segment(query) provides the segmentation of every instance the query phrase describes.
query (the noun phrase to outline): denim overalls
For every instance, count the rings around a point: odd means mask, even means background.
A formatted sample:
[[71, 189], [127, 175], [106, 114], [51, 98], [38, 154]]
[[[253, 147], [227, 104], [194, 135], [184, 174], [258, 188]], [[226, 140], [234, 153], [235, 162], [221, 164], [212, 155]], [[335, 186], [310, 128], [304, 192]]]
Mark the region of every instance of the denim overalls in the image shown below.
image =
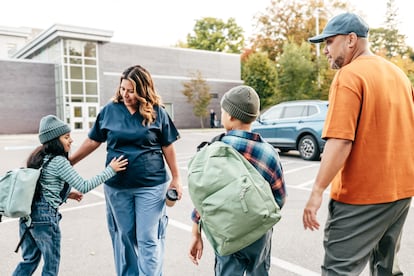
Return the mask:
[[[32, 218], [32, 225], [30, 230], [24, 239], [21, 246], [23, 261], [19, 263], [12, 276], [32, 275], [38, 266], [42, 256], [44, 261], [42, 276], [51, 275], [58, 276], [60, 258], [61, 234], [59, 224], [61, 216], [57, 208], [52, 207], [42, 196], [39, 200], [34, 202], [31, 216]], [[22, 236], [28, 226], [26, 225], [25, 221], [21, 219], [20, 222], [20, 236]]]

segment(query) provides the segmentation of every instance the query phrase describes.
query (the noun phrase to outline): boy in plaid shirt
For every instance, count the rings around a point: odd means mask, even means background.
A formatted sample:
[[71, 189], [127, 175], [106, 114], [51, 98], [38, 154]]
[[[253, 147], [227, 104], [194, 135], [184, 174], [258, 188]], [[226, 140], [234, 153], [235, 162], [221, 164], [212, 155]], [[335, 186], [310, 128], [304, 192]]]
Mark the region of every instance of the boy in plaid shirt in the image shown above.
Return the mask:
[[[258, 134], [251, 132], [251, 123], [256, 119], [260, 112], [260, 102], [259, 97], [254, 89], [248, 86], [243, 85], [232, 88], [223, 95], [221, 102], [221, 121], [227, 133], [221, 138], [221, 141], [232, 146], [246, 158], [269, 183], [273, 192], [276, 203], [282, 208], [285, 201], [286, 192], [281, 163], [277, 151]], [[273, 229], [270, 229], [267, 233], [250, 245], [233, 254], [222, 256], [216, 254], [215, 259], [215, 275], [225, 276], [232, 275], [243, 275], [250, 276], [257, 275], [264, 276], [269, 275], [271, 252], [271, 241]], [[192, 214], [193, 226], [193, 236], [189, 251], [189, 256], [193, 263], [197, 265], [203, 251], [203, 242], [201, 234], [198, 230], [198, 225], [200, 218], [199, 213], [194, 209]]]

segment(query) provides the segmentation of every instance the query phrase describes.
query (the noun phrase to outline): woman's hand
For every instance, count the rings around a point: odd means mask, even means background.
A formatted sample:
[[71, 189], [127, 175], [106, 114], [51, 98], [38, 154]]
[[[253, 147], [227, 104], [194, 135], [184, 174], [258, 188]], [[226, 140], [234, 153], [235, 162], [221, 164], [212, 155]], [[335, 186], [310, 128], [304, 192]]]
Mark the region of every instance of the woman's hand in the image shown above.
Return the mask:
[[181, 183], [180, 177], [178, 176], [174, 177], [172, 177], [172, 180], [169, 186], [169, 189], [175, 189], [177, 192], [178, 196], [178, 200], [180, 200], [182, 197], [183, 189]]

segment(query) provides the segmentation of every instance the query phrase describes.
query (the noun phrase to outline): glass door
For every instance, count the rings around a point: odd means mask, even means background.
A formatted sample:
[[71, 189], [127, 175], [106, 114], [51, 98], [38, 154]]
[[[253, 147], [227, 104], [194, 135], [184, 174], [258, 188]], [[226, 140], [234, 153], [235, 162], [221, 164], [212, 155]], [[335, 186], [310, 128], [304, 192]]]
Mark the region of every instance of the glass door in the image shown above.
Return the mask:
[[70, 123], [72, 130], [89, 130], [93, 125], [97, 116], [99, 107], [98, 104], [92, 103], [71, 103], [70, 112]]

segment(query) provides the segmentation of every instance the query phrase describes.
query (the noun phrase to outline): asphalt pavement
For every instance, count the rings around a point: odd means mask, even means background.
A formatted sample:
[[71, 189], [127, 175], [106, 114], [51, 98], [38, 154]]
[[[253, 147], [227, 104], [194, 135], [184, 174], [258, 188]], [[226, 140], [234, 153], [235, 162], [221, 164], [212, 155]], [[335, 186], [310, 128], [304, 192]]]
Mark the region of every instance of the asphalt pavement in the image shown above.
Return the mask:
[[[280, 155], [284, 169], [288, 193], [287, 203], [282, 211], [282, 219], [274, 228], [272, 247], [272, 265], [270, 275], [287, 276], [300, 275], [307, 276], [320, 275], [320, 267], [323, 257], [323, 225], [326, 219], [329, 196], [326, 192], [318, 217], [322, 226], [318, 231], [304, 231], [302, 224], [302, 213], [320, 163], [302, 160], [296, 152]], [[62, 240], [60, 275], [115, 276], [111, 243], [107, 229], [105, 214], [105, 204], [102, 185], [85, 195], [80, 203], [70, 201], [60, 207], [63, 218], [61, 222]], [[164, 276], [207, 276], [214, 275], [214, 255], [208, 241], [204, 239], [205, 252], [198, 267], [193, 265], [187, 255], [191, 234], [191, 224], [190, 215], [193, 207], [188, 194], [186, 178], [187, 164], [196, 151], [196, 147], [200, 142], [209, 140], [223, 129], [195, 129], [193, 130], [180, 130], [182, 138], [176, 142], [177, 159], [184, 188], [184, 197], [174, 207], [168, 207], [169, 225], [167, 231]], [[36, 134], [31, 135], [0, 135], [0, 175], [13, 168], [23, 166], [30, 152], [39, 144]], [[7, 219], [0, 224], [0, 275], [10, 275], [21, 257], [20, 253], [16, 254], [14, 250], [18, 242], [18, 221], [14, 219]], [[399, 258], [400, 266], [406, 275], [414, 276], [414, 234], [414, 211], [412, 207], [405, 225]], [[101, 145], [99, 149], [76, 165], [75, 169], [85, 178], [90, 178], [103, 169], [105, 157], [105, 145]], [[86, 136], [86, 132], [72, 132], [74, 140], [73, 151], [80, 145]], [[39, 268], [34, 275], [41, 275]], [[367, 268], [362, 275], [369, 275]]]

